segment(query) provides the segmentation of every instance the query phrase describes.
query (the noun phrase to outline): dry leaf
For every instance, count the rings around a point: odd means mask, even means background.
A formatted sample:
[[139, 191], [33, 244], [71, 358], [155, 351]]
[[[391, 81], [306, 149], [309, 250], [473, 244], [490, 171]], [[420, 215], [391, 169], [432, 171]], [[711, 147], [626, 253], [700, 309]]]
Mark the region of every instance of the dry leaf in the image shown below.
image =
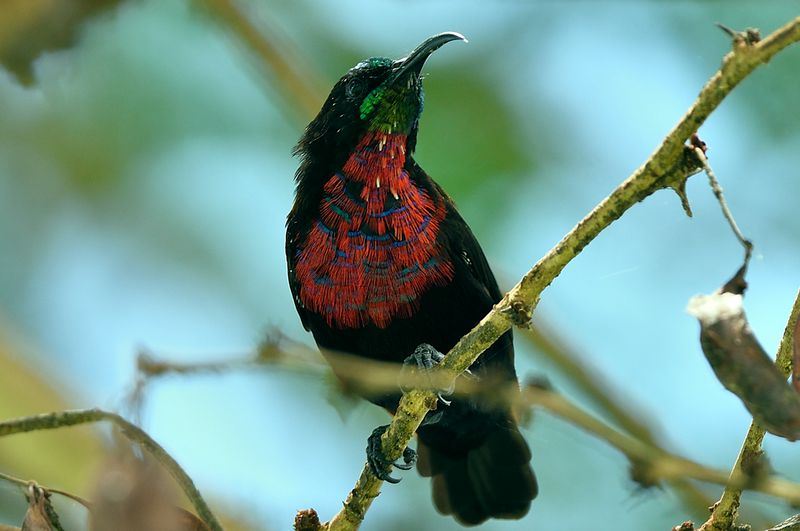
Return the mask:
[[45, 489], [32, 482], [28, 486], [26, 495], [29, 505], [22, 526], [22, 531], [63, 531], [57, 514], [50, 503], [50, 493]]
[[727, 292], [723, 289], [711, 295], [692, 297], [686, 310], [699, 319], [701, 326], [700, 340], [703, 351], [717, 377], [724, 387], [738, 396], [758, 424], [771, 433], [790, 440], [800, 439], [800, 396], [773, 362], [755, 337], [747, 321], [743, 307], [742, 294]]
[[207, 527], [199, 518], [185, 510], [177, 507], [177, 496], [172, 482], [159, 465], [149, 459], [136, 457], [130, 449], [119, 449], [105, 464], [96, 483], [91, 512], [91, 530], [96, 531], [208, 531]]

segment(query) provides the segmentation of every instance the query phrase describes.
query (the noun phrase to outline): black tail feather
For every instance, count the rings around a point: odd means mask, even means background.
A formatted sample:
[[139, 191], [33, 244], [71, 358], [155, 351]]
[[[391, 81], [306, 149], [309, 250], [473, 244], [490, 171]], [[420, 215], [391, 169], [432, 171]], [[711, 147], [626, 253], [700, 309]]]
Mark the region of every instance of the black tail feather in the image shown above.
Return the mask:
[[490, 518], [520, 519], [525, 515], [538, 492], [537, 482], [530, 464], [531, 454], [527, 444], [515, 425], [510, 424], [495, 427], [480, 445], [459, 456], [448, 455], [420, 441], [418, 447], [418, 469], [421, 475], [432, 478], [433, 498], [436, 507], [442, 514], [451, 514], [463, 525], [477, 525]]

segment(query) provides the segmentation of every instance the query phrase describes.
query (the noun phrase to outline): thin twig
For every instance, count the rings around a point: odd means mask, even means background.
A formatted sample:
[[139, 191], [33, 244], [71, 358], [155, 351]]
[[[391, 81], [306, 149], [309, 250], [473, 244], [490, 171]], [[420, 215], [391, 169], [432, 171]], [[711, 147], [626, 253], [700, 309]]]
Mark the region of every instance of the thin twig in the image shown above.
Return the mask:
[[156, 357], [148, 348], [140, 348], [136, 358], [137, 372], [133, 386], [127, 397], [127, 405], [133, 418], [137, 421], [143, 408], [146, 388], [150, 381], [156, 378], [174, 374], [218, 373], [223, 371], [246, 370], [261, 366], [278, 365], [287, 370], [299, 367], [303, 372], [307, 372], [308, 368], [314, 364], [321, 371], [327, 372], [328, 366], [318, 351], [287, 337], [277, 329], [272, 331], [267, 339], [259, 347], [257, 351], [249, 354], [238, 355], [216, 361], [183, 363], [166, 361], [162, 356]]
[[0, 472], [0, 479], [10, 483], [15, 484], [23, 488], [27, 486], [30, 480], [25, 480]]
[[[761, 446], [765, 433], [764, 429], [752, 422], [730, 474], [730, 485], [726, 487], [720, 500], [716, 503], [708, 520], [697, 531], [726, 531], [730, 529], [737, 515], [742, 491], [741, 485], [748, 480], [749, 476], [747, 472], [760, 457], [762, 453]], [[800, 317], [800, 289], [798, 291], [777, 352], [775, 364], [787, 378], [792, 370], [794, 331]]]
[[[275, 329], [258, 352], [217, 361], [180, 363], [170, 362], [154, 355], [149, 349], [142, 349], [137, 358], [138, 375], [135, 396], [141, 396], [145, 385], [152, 379], [172, 374], [216, 373], [251, 369], [255, 367], [298, 371], [317, 375], [328, 370], [318, 351], [291, 340]], [[543, 331], [540, 322], [535, 328], [522, 330], [522, 337], [530, 342], [563, 372], [579, 388], [616, 423], [635, 438], [661, 451], [657, 438], [644, 420], [629, 412], [605, 385], [595, 371], [588, 371], [584, 361], [576, 359], [577, 355], [555, 338], [552, 333]], [[397, 365], [357, 357], [344, 353], [327, 352], [326, 357], [337, 366], [337, 372], [348, 380], [345, 384], [352, 388], [358, 387], [362, 393], [373, 393], [378, 394], [394, 391], [401, 385], [407, 388], [415, 387], [431, 381], [429, 375], [419, 376], [414, 372], [401, 373]], [[696, 518], [705, 518], [712, 500], [693, 484], [682, 477], [668, 480], [690, 512], [695, 513]], [[523, 403], [513, 403], [511, 407], [523, 407]], [[446, 385], [445, 377], [439, 383]]]
[[257, 27], [240, 9], [233, 0], [198, 0], [216, 15], [216, 20], [223, 24], [247, 46], [254, 52], [267, 71], [271, 72], [283, 96], [295, 111], [295, 118], [305, 123], [316, 114], [325, 96], [315, 73], [312, 69], [299, 67], [304, 63], [294, 54], [287, 54], [287, 43], [278, 43], [274, 36], [269, 36]]
[[[511, 407], [518, 410], [536, 407], [546, 410], [606, 442], [623, 453], [629, 461], [635, 480], [646, 486], [663, 481], [674, 483], [691, 479], [724, 485], [730, 481], [727, 473], [670, 453], [657, 445], [633, 435], [622, 432], [596, 417], [558, 393], [529, 385], [520, 394], [518, 386], [463, 377], [457, 379], [453, 394], [453, 399], [490, 400], [493, 406]], [[346, 354], [328, 352], [325, 356], [332, 357], [338, 372], [350, 386], [357, 386], [362, 393], [381, 395], [401, 388], [426, 386], [440, 388], [448, 381], [447, 375], [439, 371], [424, 374], [414, 371], [404, 371], [396, 364], [381, 362]], [[269, 358], [257, 355], [235, 360], [227, 367], [224, 362], [199, 364], [195, 367], [183, 364], [173, 366], [181, 373], [188, 373], [214, 366], [215, 370], [235, 369], [242, 366], [242, 362], [250, 360], [264, 367], [286, 368], [317, 375], [322, 366], [310, 356], [294, 357], [295, 350], [283, 351], [279, 343], [271, 342], [274, 346]], [[751, 478], [738, 477], [732, 480], [735, 486], [761, 492], [779, 497], [791, 503], [800, 502], [800, 485], [774, 477], [765, 477], [753, 482]], [[172, 367], [170, 363], [151, 360], [152, 366], [161, 368]], [[155, 374], [165, 374], [159, 370]]]
[[707, 159], [703, 150], [696, 146], [694, 149], [696, 155], [708, 177], [711, 188], [720, 205], [724, 216], [730, 226], [736, 237], [745, 249], [744, 267], [746, 268], [749, 262], [752, 253], [753, 245], [751, 241], [744, 236], [737, 224], [731, 212], [723, 194], [723, 191]]
[[[56, 488], [44, 487], [39, 484], [39, 487], [51, 493], [64, 496], [89, 509], [92, 507], [89, 501], [79, 496]], [[37, 483], [30, 480], [25, 480], [0, 472], [0, 479], [9, 483], [14, 484], [22, 488], [27, 488], [32, 483]]]
[[685, 479], [689, 478], [722, 485], [732, 485], [739, 489], [746, 488], [784, 499], [792, 503], [800, 502], [800, 484], [795, 483], [775, 477], [761, 478], [757, 481], [743, 476], [730, 479], [726, 472], [710, 468], [687, 459], [676, 456], [638, 440], [613, 428], [587, 413], [561, 395], [550, 390], [528, 386], [523, 391], [523, 401], [528, 404], [539, 406], [607, 442], [623, 453], [634, 467], [634, 473], [640, 482], [653, 484], [661, 480]]
[[96, 408], [92, 409], [64, 411], [25, 417], [0, 422], [0, 437], [20, 433], [52, 429], [102, 421], [108, 421], [116, 425], [128, 439], [139, 444], [149, 452], [161, 465], [165, 467], [183, 491], [199, 516], [212, 531], [223, 531], [221, 526], [190, 477], [174, 459], [154, 440], [144, 431], [115, 413], [108, 412]]
[[[642, 167], [621, 184], [530, 270], [475, 328], [462, 338], [445, 357], [439, 366], [453, 378], [468, 368], [480, 354], [516, 323], [524, 320], [531, 315], [537, 304], [541, 293], [560, 273], [571, 260], [602, 231], [637, 203], [658, 190], [667, 187], [678, 188], [698, 168], [693, 149], [683, 145], [729, 93], [758, 66], [768, 61], [779, 51], [800, 39], [800, 16], [757, 43], [739, 42], [724, 59], [721, 68], [704, 86], [697, 100]], [[390, 461], [399, 459], [404, 449], [429, 410], [436, 404], [435, 392], [413, 390], [403, 396], [391, 424], [382, 437], [382, 451]], [[328, 524], [328, 530], [354, 530], [359, 527], [369, 506], [379, 493], [382, 483], [365, 465], [355, 487], [349, 494], [342, 509]]]
[[[542, 326], [541, 322], [537, 320], [537, 325], [521, 331], [521, 337], [529, 342], [543, 355], [558, 368], [596, 405], [624, 430], [638, 440], [655, 448], [665, 452], [647, 421], [631, 412], [613, 391], [605, 385], [605, 381], [595, 368], [587, 368], [587, 362], [579, 358], [578, 354], [562, 343], [553, 333]], [[675, 478], [667, 481], [677, 494], [688, 511], [698, 518], [705, 518], [712, 500], [695, 485], [684, 478]]]

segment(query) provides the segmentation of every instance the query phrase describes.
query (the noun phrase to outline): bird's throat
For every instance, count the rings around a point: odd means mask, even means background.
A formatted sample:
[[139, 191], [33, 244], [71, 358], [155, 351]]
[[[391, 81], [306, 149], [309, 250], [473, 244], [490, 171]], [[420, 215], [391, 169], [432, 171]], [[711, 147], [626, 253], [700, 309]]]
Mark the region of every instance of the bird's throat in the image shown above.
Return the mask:
[[446, 214], [442, 199], [436, 201], [413, 181], [406, 167], [406, 135], [372, 131], [365, 134], [340, 171], [331, 176], [325, 184], [319, 214], [298, 254], [296, 274], [300, 284], [300, 298], [307, 308], [323, 316], [329, 325], [339, 328], [357, 328], [372, 324], [384, 329], [395, 318], [410, 317], [419, 304], [419, 299], [429, 288], [449, 282], [453, 275], [453, 268], [437, 241], [439, 226]]

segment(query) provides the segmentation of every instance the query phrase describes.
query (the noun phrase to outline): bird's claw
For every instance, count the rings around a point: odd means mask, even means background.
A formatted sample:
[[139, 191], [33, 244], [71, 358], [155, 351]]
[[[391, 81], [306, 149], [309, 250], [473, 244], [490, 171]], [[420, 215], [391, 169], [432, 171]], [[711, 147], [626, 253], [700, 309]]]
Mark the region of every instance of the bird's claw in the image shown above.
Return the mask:
[[[433, 369], [444, 359], [444, 355], [428, 344], [424, 343], [418, 346], [411, 355], [404, 360], [402, 372], [407, 373], [413, 373], [418, 371], [422, 374]], [[451, 395], [454, 391], [454, 382], [446, 389], [436, 389], [436, 386], [432, 384], [426, 388], [437, 390], [438, 399], [446, 406], [450, 405], [451, 401], [442, 397]], [[405, 392], [409, 389], [401, 385], [401, 389]]]
[[413, 466], [416, 460], [416, 453], [413, 449], [406, 447], [403, 452], [402, 462], [394, 462], [386, 459], [382, 449], [381, 437], [388, 427], [388, 425], [384, 425], [376, 428], [369, 437], [366, 450], [368, 464], [371, 470], [377, 478], [387, 482], [395, 484], [400, 482], [400, 479], [391, 476], [391, 468], [394, 467], [401, 470], [410, 470]]
[[417, 456], [415, 450], [410, 448], [406, 447], [403, 452], [402, 459], [402, 463], [395, 461], [393, 464], [394, 467], [405, 471], [412, 469], [416, 461]]
[[444, 359], [444, 355], [427, 343], [422, 343], [416, 347], [413, 353], [404, 360], [404, 365], [411, 365], [422, 369], [429, 370], [433, 368]]

